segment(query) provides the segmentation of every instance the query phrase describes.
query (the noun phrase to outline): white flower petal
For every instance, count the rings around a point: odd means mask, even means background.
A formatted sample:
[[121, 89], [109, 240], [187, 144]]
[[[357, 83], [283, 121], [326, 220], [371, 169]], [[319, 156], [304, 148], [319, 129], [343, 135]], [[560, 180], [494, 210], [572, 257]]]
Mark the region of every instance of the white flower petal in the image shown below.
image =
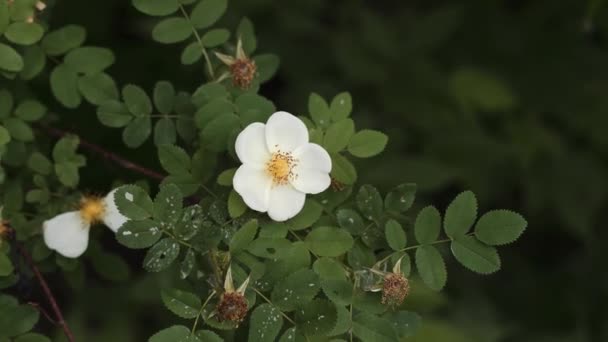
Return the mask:
[[85, 252], [88, 246], [90, 225], [84, 222], [79, 211], [73, 211], [58, 215], [53, 218], [48, 220], [43, 223], [43, 232], [44, 240], [48, 248], [56, 251], [63, 256], [70, 258], [77, 258]]
[[297, 172], [297, 168], [308, 169], [312, 169], [320, 171], [327, 173], [331, 172], [332, 164], [330, 156], [324, 148], [317, 144], [312, 143], [308, 143], [293, 152], [293, 156], [298, 160], [297, 165], [293, 170]]
[[250, 163], [258, 165], [264, 165], [269, 160], [271, 156], [266, 144], [266, 135], [265, 124], [257, 122], [249, 125], [238, 135], [235, 144], [236, 153], [239, 159], [243, 163]]
[[115, 189], [108, 193], [104, 199], [105, 210], [104, 215], [102, 219], [105, 225], [109, 228], [114, 232], [117, 232], [120, 227], [129, 219], [121, 214], [118, 209], [115, 203], [115, 193], [117, 189]]
[[328, 173], [316, 170], [310, 169], [300, 169], [296, 172], [298, 176], [291, 180], [291, 184], [292, 184], [294, 188], [304, 193], [312, 194], [316, 194], [320, 193], [324, 191], [329, 187], [331, 183], [331, 179]]
[[265, 212], [268, 210], [269, 196], [269, 191], [271, 187], [272, 180], [264, 169], [255, 167], [247, 164], [242, 164], [237, 170], [233, 179], [233, 185], [236, 192], [240, 194], [247, 206], [252, 209], [261, 212]]
[[306, 194], [297, 190], [290, 185], [284, 185], [280, 186], [276, 186], [271, 188], [269, 196], [268, 216], [272, 219], [279, 222], [287, 220], [298, 214], [302, 209], [304, 205]]
[[283, 152], [291, 152], [299, 147], [308, 143], [309, 139], [308, 131], [303, 121], [291, 114], [286, 112], [275, 112], [268, 120], [266, 126], [266, 140], [268, 149], [271, 153], [280, 150]]

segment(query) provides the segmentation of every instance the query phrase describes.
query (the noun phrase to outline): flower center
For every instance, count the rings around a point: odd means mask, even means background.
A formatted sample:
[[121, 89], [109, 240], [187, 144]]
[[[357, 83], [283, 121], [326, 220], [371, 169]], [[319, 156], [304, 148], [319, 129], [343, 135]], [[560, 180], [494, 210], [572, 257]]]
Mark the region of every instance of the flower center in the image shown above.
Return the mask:
[[90, 224], [93, 223], [100, 222], [105, 213], [106, 208], [104, 203], [103, 198], [94, 196], [87, 196], [82, 198], [79, 211], [84, 221]]
[[274, 185], [286, 185], [290, 180], [298, 176], [293, 172], [293, 168], [297, 165], [297, 160], [288, 152], [283, 152], [279, 151], [274, 153], [271, 158], [267, 164], [267, 173], [272, 177]]

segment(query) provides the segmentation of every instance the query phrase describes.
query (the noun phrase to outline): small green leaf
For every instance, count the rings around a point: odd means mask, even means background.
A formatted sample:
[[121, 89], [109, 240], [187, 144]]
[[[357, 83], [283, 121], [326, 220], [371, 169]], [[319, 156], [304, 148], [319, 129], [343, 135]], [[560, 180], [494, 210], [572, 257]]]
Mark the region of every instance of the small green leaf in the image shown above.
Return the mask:
[[7, 144], [11, 139], [9, 131], [4, 127], [2, 126], [0, 126], [0, 147], [1, 147]]
[[175, 90], [173, 86], [170, 82], [166, 81], [158, 81], [155, 86], [153, 96], [154, 104], [159, 112], [163, 114], [169, 114], [173, 110], [175, 99]]
[[406, 183], [398, 186], [390, 192], [388, 194], [385, 199], [385, 206], [386, 210], [395, 212], [399, 213], [408, 210], [412, 205], [415, 199], [416, 192], [417, 186], [413, 183]]
[[474, 236], [459, 236], [452, 241], [451, 246], [451, 250], [457, 261], [467, 268], [477, 273], [484, 274], [490, 274], [499, 270], [501, 266], [499, 255], [495, 247], [488, 246], [479, 241]]
[[144, 116], [142, 117], [137, 117], [128, 124], [124, 130], [122, 136], [125, 145], [131, 148], [136, 148], [140, 146], [147, 140], [150, 135], [152, 130], [151, 125], [151, 120], [149, 116]]
[[237, 35], [238, 39], [241, 39], [242, 43], [243, 49], [247, 55], [251, 55], [255, 51], [257, 47], [257, 40], [255, 34], [254, 26], [251, 20], [246, 17], [244, 17], [239, 24], [237, 30]]
[[216, 47], [223, 44], [229, 40], [230, 36], [230, 31], [226, 29], [213, 29], [204, 34], [201, 39], [204, 46], [210, 48]]
[[114, 54], [110, 49], [97, 47], [87, 46], [89, 47], [80, 47], [70, 51], [65, 57], [64, 60], [65, 64], [75, 71], [89, 75], [96, 74], [101, 72], [113, 64], [115, 60]]
[[382, 198], [380, 194], [376, 188], [370, 185], [363, 185], [359, 190], [356, 197], [357, 206], [365, 218], [371, 221], [380, 222], [383, 212], [383, 203]]
[[226, 114], [228, 115], [223, 115], [211, 121], [203, 130], [201, 134], [203, 144], [206, 144], [209, 149], [215, 152], [220, 152], [226, 150], [229, 138], [231, 133], [239, 128], [240, 124], [239, 118], [234, 114]]
[[351, 138], [355, 131], [354, 122], [350, 119], [345, 119], [334, 123], [330, 125], [326, 132], [324, 136], [323, 145], [328, 152], [339, 152], [345, 149], [348, 145]]
[[236, 253], [244, 249], [252, 242], [256, 235], [258, 230], [258, 221], [254, 219], [249, 221], [240, 228], [233, 236], [231, 240], [229, 245], [231, 253]]
[[194, 8], [191, 14], [191, 20], [195, 27], [199, 29], [203, 29], [208, 27], [212, 25], [219, 20], [226, 10], [227, 6], [227, 0], [201, 0]]
[[181, 318], [190, 319], [196, 318], [198, 316], [200, 308], [202, 304], [198, 296], [192, 293], [172, 288], [161, 290], [161, 297], [164, 304], [169, 310]]
[[[52, 92], [56, 99], [63, 105], [68, 108], [75, 108], [79, 106], [81, 102], [81, 96], [78, 87], [78, 77], [77, 73], [65, 64], [60, 64], [52, 70], [50, 77], [50, 84]], [[2, 52], [0, 50], [0, 56], [2, 56]]]
[[280, 60], [278, 56], [273, 54], [261, 54], [254, 57], [253, 59], [256, 64], [258, 73], [258, 82], [263, 83], [269, 80], [275, 75], [279, 68], [280, 64]]
[[353, 334], [363, 341], [386, 342], [391, 342], [398, 341], [397, 333], [389, 320], [367, 313], [360, 313], [353, 319]]
[[418, 248], [415, 255], [416, 265], [420, 276], [425, 284], [431, 289], [437, 291], [441, 290], [444, 287], [447, 280], [447, 273], [444, 261], [441, 255], [434, 246], [425, 245]]
[[440, 232], [441, 226], [441, 216], [438, 210], [432, 206], [427, 206], [420, 211], [416, 219], [414, 229], [416, 239], [419, 243], [424, 244], [429, 244], [437, 240]]
[[291, 246], [291, 242], [289, 240], [282, 238], [259, 238], [250, 243], [247, 247], [247, 251], [254, 255], [262, 258], [277, 259], [282, 258]]
[[179, 2], [176, 0], [132, 0], [134, 7], [141, 12], [153, 16], [163, 16], [171, 14], [175, 12], [179, 9]]
[[217, 181], [218, 184], [224, 186], [232, 186], [232, 183], [235, 172], [236, 172], [236, 168], [231, 168], [233, 169], [228, 169], [224, 171], [218, 176]]
[[339, 228], [331, 227], [319, 227], [312, 230], [306, 237], [305, 242], [308, 248], [314, 253], [320, 256], [325, 256], [336, 257], [345, 253], [353, 247], [354, 240], [348, 232]]
[[[214, 332], [210, 330], [200, 330], [196, 332], [196, 336], [198, 337], [201, 342], [224, 342], [224, 339], [223, 339], [218, 335]], [[195, 341], [191, 341], [189, 342], [193, 342]]]
[[288, 221], [289, 228], [295, 231], [304, 229], [309, 228], [320, 218], [323, 211], [323, 206], [314, 200], [308, 199], [305, 203], [303, 209], [294, 217]]
[[385, 148], [388, 141], [388, 137], [384, 133], [372, 130], [365, 129], [358, 132], [352, 137], [348, 145], [348, 151], [354, 156], [361, 158], [366, 158], [374, 156], [382, 152]]
[[307, 336], [323, 336], [332, 330], [336, 326], [337, 318], [337, 310], [335, 304], [323, 299], [314, 299], [316, 300], [309, 301], [299, 309], [296, 312], [295, 318], [297, 326], [296, 330], [300, 330]]
[[346, 272], [342, 265], [339, 262], [332, 258], [326, 257], [321, 257], [314, 262], [313, 267], [314, 272], [319, 275], [321, 279], [346, 279]]
[[155, 244], [160, 238], [162, 234], [158, 223], [151, 220], [129, 220], [124, 224], [122, 225], [116, 234], [116, 240], [123, 245], [129, 248], [136, 249], [140, 249], [147, 248]]
[[323, 291], [328, 298], [333, 302], [338, 305], [349, 305], [352, 303], [353, 289], [353, 284], [349, 281], [344, 278], [332, 277], [334, 278], [321, 279], [321, 286]]
[[332, 120], [337, 122], [349, 117], [352, 111], [352, 99], [351, 95], [347, 92], [343, 92], [335, 96], [331, 103], [330, 107], [332, 115]]
[[195, 41], [187, 45], [182, 52], [180, 58], [180, 62], [185, 65], [191, 65], [195, 63], [200, 60], [203, 55], [202, 50], [198, 42]]
[[136, 116], [146, 116], [151, 114], [153, 110], [151, 100], [142, 88], [135, 85], [129, 84], [124, 87], [122, 91], [122, 95], [125, 103], [127, 107], [132, 114]]
[[[11, 47], [0, 42], [0, 71], [7, 71], [13, 73], [21, 71], [24, 65], [22, 57]], [[4, 73], [2, 74], [8, 78], [15, 78], [9, 74]]]
[[[175, 325], [169, 328], [165, 329], [158, 332], [149, 338], [148, 342], [199, 342], [197, 338], [191, 336], [191, 331], [187, 327], [179, 325]], [[164, 0], [163, 1], [171, 2], [172, 1]]]
[[95, 105], [100, 105], [111, 100], [117, 100], [119, 96], [118, 87], [112, 78], [108, 74], [101, 72], [103, 73], [98, 73], [79, 77], [78, 82], [78, 89], [87, 101]]
[[161, 21], [153, 28], [152, 33], [152, 38], [156, 41], [161, 43], [168, 44], [180, 42], [185, 40], [189, 38], [192, 34], [192, 29], [189, 22], [185, 18], [179, 17], [171, 17]]
[[74, 25], [67, 25], [63, 27], [46, 34], [42, 40], [41, 45], [47, 55], [54, 56], [62, 55], [82, 45], [86, 38], [86, 31], [82, 26]]
[[185, 279], [191, 274], [195, 267], [196, 263], [196, 257], [195, 252], [191, 249], [189, 249], [186, 254], [180, 266], [180, 277], [181, 279]]
[[354, 184], [357, 178], [357, 173], [355, 168], [349, 160], [345, 157], [340, 154], [335, 154], [330, 154], [332, 161], [332, 165], [331, 176], [338, 181], [346, 185]]
[[459, 194], [450, 204], [446, 210], [444, 221], [444, 228], [447, 235], [452, 239], [466, 234], [473, 225], [477, 216], [477, 201], [475, 195], [470, 191], [466, 191]]
[[108, 100], [103, 102], [100, 106], [97, 111], [97, 116], [100, 122], [105, 125], [109, 127], [123, 127], [129, 124], [133, 118], [133, 116], [128, 110], [126, 106], [120, 102], [113, 100]]
[[475, 227], [475, 236], [484, 243], [490, 245], [502, 245], [511, 243], [519, 238], [526, 228], [527, 224], [526, 220], [520, 214], [507, 210], [494, 210], [485, 214], [480, 218]]
[[6, 118], [11, 115], [14, 103], [14, 100], [12, 95], [8, 90], [4, 89], [0, 89], [0, 118]]
[[150, 272], [159, 272], [169, 267], [179, 255], [180, 247], [179, 243], [171, 238], [165, 238], [157, 243], [148, 250], [143, 262], [143, 267]]
[[0, 5], [0, 34], [4, 33], [10, 22], [10, 14], [9, 3], [1, 0]]
[[164, 145], [171, 145], [175, 143], [177, 139], [177, 134], [175, 125], [172, 119], [164, 117], [158, 120], [155, 125], [154, 130], [154, 141], [155, 145], [159, 146]]
[[353, 235], [361, 235], [365, 229], [365, 225], [360, 215], [355, 211], [351, 209], [341, 209], [336, 212], [336, 216], [338, 223], [340, 227], [345, 229]]
[[8, 276], [9, 275], [13, 273], [14, 268], [12, 263], [6, 254], [0, 253], [0, 277]]
[[13, 297], [6, 295], [0, 295], [0, 317], [3, 317], [0, 320], [0, 336], [17, 336], [32, 330], [39, 318], [39, 312], [33, 307], [29, 305], [19, 305], [17, 301]]
[[53, 166], [51, 162], [47, 157], [42, 154], [38, 152], [33, 152], [30, 156], [27, 163], [28, 167], [32, 170], [38, 173], [43, 175], [47, 175], [51, 173]]
[[283, 324], [283, 318], [280, 311], [272, 305], [264, 303], [258, 306], [251, 314], [248, 339], [250, 341], [269, 342], [273, 342], [278, 335]]
[[246, 212], [248, 206], [244, 202], [241, 196], [233, 189], [230, 193], [228, 199], [228, 211], [231, 218], [236, 218], [240, 216]]
[[160, 190], [154, 200], [154, 206], [153, 217], [169, 227], [171, 227], [175, 225], [181, 216], [183, 196], [179, 188], [173, 184], [165, 184], [160, 187]]
[[449, 86], [452, 96], [466, 108], [479, 109], [483, 111], [506, 111], [513, 108], [517, 104], [517, 99], [508, 86], [496, 77], [483, 71], [469, 68], [464, 68], [456, 71], [449, 79]]
[[32, 130], [30, 126], [22, 120], [18, 118], [12, 117], [4, 120], [4, 126], [9, 132], [12, 138], [19, 141], [28, 142], [34, 140], [34, 135]]
[[116, 189], [114, 197], [115, 203], [120, 213], [132, 220], [141, 220], [146, 219], [152, 216], [154, 209], [153, 203], [146, 191], [135, 185], [124, 185]]
[[301, 269], [288, 276], [277, 284], [274, 288], [271, 294], [271, 300], [278, 308], [284, 311], [292, 311], [296, 309], [300, 306], [312, 300], [318, 292], [320, 288], [319, 279], [318, 275], [308, 269]]
[[44, 33], [43, 27], [36, 23], [20, 22], [14, 22], [8, 26], [5, 32], [4, 31], [4, 36], [10, 41], [16, 44], [25, 45], [30, 45], [35, 43], [39, 41], [42, 37]]
[[405, 233], [403, 229], [400, 224], [396, 220], [391, 219], [386, 222], [385, 227], [385, 234], [386, 240], [388, 244], [393, 250], [397, 251], [405, 248], [407, 242]]
[[158, 154], [161, 165], [166, 171], [172, 174], [189, 174], [191, 167], [191, 160], [187, 153], [180, 147], [173, 145], [163, 145], [158, 147]]
[[38, 45], [34, 45], [26, 48], [23, 55], [24, 66], [19, 75], [21, 79], [26, 80], [30, 80], [34, 78], [40, 74], [44, 69], [46, 65], [47, 58], [42, 48]]
[[329, 126], [330, 122], [331, 112], [327, 103], [321, 96], [315, 93], [311, 93], [308, 103], [308, 107], [309, 113], [314, 122], [321, 127], [325, 127]]

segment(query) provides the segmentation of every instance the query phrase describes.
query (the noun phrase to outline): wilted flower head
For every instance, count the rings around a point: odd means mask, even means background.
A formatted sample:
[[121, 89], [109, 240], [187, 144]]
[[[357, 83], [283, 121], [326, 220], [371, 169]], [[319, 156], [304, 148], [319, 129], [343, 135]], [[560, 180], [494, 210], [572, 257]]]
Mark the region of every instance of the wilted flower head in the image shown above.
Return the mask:
[[373, 273], [382, 277], [381, 283], [373, 286], [370, 290], [375, 292], [378, 291], [382, 291], [382, 304], [393, 306], [397, 306], [401, 305], [409, 293], [410, 289], [408, 279], [403, 274], [401, 270], [401, 265], [403, 257], [401, 257], [395, 264], [391, 272], [387, 272], [379, 270], [379, 265], [378, 264], [369, 270]]
[[275, 112], [268, 120], [266, 124], [260, 123], [253, 123], [248, 126], [238, 135], [235, 145], [236, 154], [243, 164], [239, 167], [234, 176], [233, 181], [234, 188], [241, 196], [249, 208], [261, 212], [267, 212], [271, 219], [278, 221], [284, 221], [291, 218], [300, 212], [304, 205], [306, 194], [317, 194], [327, 189], [330, 185], [331, 180], [329, 174], [332, 168], [331, 158], [325, 149], [315, 143], [309, 143], [308, 131], [304, 123], [298, 118], [288, 112]]
[[63, 256], [70, 258], [74, 258], [78, 257], [84, 253], [88, 247], [89, 233], [91, 224], [102, 222], [115, 232], [128, 220], [118, 210], [114, 201], [114, 197], [116, 190], [112, 190], [106, 197], [88, 196], [83, 197], [78, 211], [72, 211], [61, 214], [43, 222], [43, 232], [44, 240], [48, 248], [56, 251]]
[[231, 321], [239, 324], [246, 316], [248, 311], [248, 302], [244, 295], [246, 289], [248, 285], [250, 278], [248, 277], [239, 288], [235, 290], [232, 275], [231, 267], [229, 267], [226, 276], [224, 287], [224, 292], [220, 298], [216, 308], [218, 320], [221, 321]]
[[243, 49], [241, 40], [239, 38], [237, 45], [236, 57], [231, 56], [219, 53], [215, 53], [218, 58], [226, 65], [228, 66], [231, 74], [234, 85], [242, 89], [248, 89], [256, 76], [257, 68], [255, 61], [247, 57]]

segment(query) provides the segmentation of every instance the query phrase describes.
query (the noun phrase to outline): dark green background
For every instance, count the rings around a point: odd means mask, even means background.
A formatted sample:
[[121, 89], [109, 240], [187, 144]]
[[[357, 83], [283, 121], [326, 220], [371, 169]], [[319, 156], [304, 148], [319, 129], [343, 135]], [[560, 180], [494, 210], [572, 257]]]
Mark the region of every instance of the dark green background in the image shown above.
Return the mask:
[[[529, 228], [517, 243], [502, 249], [502, 271], [492, 276], [478, 276], [451, 262], [448, 266], [448, 286], [441, 295], [421, 290], [413, 293], [409, 304], [423, 316], [423, 328], [416, 341], [608, 341], [608, 273], [605, 265], [608, 234], [605, 223], [608, 144], [608, 56], [606, 46], [606, 10], [582, 0], [377, 1], [295, 1], [243, 0], [230, 2], [228, 12], [218, 26], [233, 30], [244, 15], [255, 23], [260, 52], [276, 53], [283, 60], [277, 76], [260, 90], [283, 110], [305, 115], [308, 96], [313, 90], [330, 99], [340, 91], [350, 91], [354, 100], [354, 115], [358, 128], [381, 129], [390, 135], [389, 147], [383, 155], [357, 163], [361, 182], [370, 182], [385, 190], [402, 182], [418, 182], [417, 209], [431, 203], [443, 210], [449, 200], [465, 188], [477, 193], [482, 212], [494, 208], [510, 208], [528, 217]], [[48, 13], [52, 29], [70, 23], [84, 25], [88, 31], [87, 44], [111, 47], [118, 60], [109, 71], [120, 84], [135, 83], [150, 89], [157, 80], [170, 80], [182, 90], [192, 91], [205, 80], [201, 64], [183, 67], [179, 62], [182, 45], [163, 46], [152, 41], [149, 33], [156, 20], [136, 12], [127, 0], [82, 1], [61, 0]], [[58, 289], [63, 304], [72, 303], [68, 316], [75, 330], [86, 333], [86, 341], [137, 341], [167, 325], [174, 319], [161, 305], [158, 290], [165, 280], [163, 275], [138, 278], [134, 287], [97, 280], [92, 273], [82, 290]], [[95, 116], [95, 109], [87, 104], [74, 111], [64, 110], [49, 96], [48, 101], [62, 116], [58, 126], [75, 131], [87, 139], [151, 167], [157, 167], [155, 150], [150, 142], [142, 149], [129, 152], [122, 144], [119, 130], [102, 128]], [[474, 69], [502, 85], [509, 96], [507, 104], [491, 108], [461, 105], [460, 92], [493, 96], [484, 84], [472, 84], [466, 90], [449, 86], [455, 74]], [[135, 179], [134, 175], [90, 157], [85, 179], [103, 189], [110, 178]], [[142, 256], [133, 251], [134, 266]], [[65, 282], [59, 278], [51, 280], [56, 286]], [[99, 168], [106, 170], [101, 180]]]

